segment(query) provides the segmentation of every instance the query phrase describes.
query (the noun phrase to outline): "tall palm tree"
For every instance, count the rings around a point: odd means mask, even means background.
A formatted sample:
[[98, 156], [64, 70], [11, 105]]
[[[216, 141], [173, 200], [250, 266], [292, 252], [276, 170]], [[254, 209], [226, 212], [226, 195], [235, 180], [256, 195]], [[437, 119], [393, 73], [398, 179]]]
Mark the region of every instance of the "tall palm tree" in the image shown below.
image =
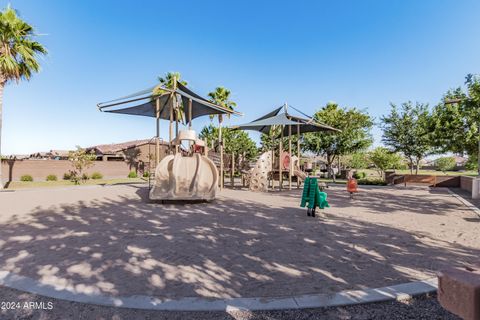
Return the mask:
[[[15, 10], [9, 6], [0, 13], [0, 140], [1, 142], [2, 119], [3, 97], [4, 86], [10, 81], [29, 80], [34, 72], [37, 72], [41, 69], [37, 59], [39, 55], [47, 53], [46, 49], [39, 43], [33, 40], [35, 35], [33, 27], [24, 21], [20, 19]], [[0, 165], [0, 189], [3, 188], [1, 169]], [[1, 153], [1, 143], [0, 145], [0, 155]]]
[[166, 87], [166, 88], [173, 89], [174, 85], [174, 79], [176, 79], [176, 81], [181, 83], [182, 85], [187, 86], [187, 82], [183, 80], [181, 80], [181, 74], [178, 72], [167, 72], [165, 76], [163, 77], [158, 76], [158, 80], [160, 83], [160, 85], [162, 85]]
[[[231, 91], [223, 87], [218, 87], [213, 91], [208, 94], [211, 102], [226, 108], [232, 110], [236, 107], [236, 103], [230, 100]], [[224, 166], [223, 161], [223, 142], [222, 144], [223, 139], [222, 135], [221, 124], [223, 120], [223, 115], [218, 113], [219, 126], [218, 137], [220, 148], [220, 188], [222, 189], [224, 185], [224, 181], [223, 166]], [[214, 119], [214, 115], [210, 115], [210, 119]], [[229, 113], [227, 116], [229, 117]], [[231, 160], [234, 161], [234, 159]], [[233, 180], [233, 174], [232, 177]]]
[[[185, 86], [189, 85], [188, 84], [187, 82], [181, 79], [181, 74], [178, 72], [167, 72], [164, 77], [158, 76], [159, 85], [154, 88], [153, 93], [155, 95], [159, 95], [167, 93], [169, 93], [165, 91], [160, 88], [163, 87], [170, 89], [174, 89], [174, 78], [178, 82]], [[182, 120], [183, 120], [183, 113], [184, 115], [183, 105], [181, 104], [179, 109], [176, 109], [176, 118]]]
[[[218, 87], [212, 92], [208, 93], [209, 98], [210, 96], [210, 101], [216, 104], [234, 111], [234, 107], [236, 107], [236, 103], [230, 100], [231, 91], [227, 89], [224, 87]], [[219, 119], [221, 122], [221, 115], [219, 115]], [[213, 115], [209, 117], [213, 120]]]

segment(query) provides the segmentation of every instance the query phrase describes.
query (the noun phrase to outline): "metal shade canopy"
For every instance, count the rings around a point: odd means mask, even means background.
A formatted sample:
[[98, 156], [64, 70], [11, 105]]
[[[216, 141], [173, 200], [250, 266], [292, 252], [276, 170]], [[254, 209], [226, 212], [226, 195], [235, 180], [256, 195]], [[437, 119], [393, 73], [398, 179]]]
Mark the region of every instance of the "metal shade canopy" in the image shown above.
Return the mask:
[[[159, 119], [170, 120], [170, 109], [178, 107], [173, 104], [180, 102], [183, 106], [183, 112], [185, 115], [185, 119], [192, 119], [206, 115], [227, 114], [242, 115], [242, 114], [225, 107], [217, 105], [198, 95], [177, 81], [175, 90], [162, 87], [159, 88], [166, 93], [154, 95], [154, 87], [141, 91], [125, 97], [97, 104], [100, 111], [106, 112], [132, 115], [145, 116], [156, 118], [156, 107], [157, 99], [159, 102]], [[177, 113], [174, 113], [174, 120], [181, 120], [176, 118]], [[191, 102], [191, 108], [187, 107]], [[173, 99], [174, 94], [177, 99]]]
[[279, 113], [281, 114], [274, 115], [270, 117], [265, 118], [263, 117], [259, 119], [253, 121], [249, 123], [244, 124], [230, 127], [231, 129], [246, 130], [251, 130], [258, 131], [262, 133], [268, 133], [272, 126], [291, 125], [296, 125], [299, 123], [293, 121], [288, 118], [286, 113]]
[[[249, 123], [239, 125], [231, 126], [230, 129], [249, 130], [258, 131], [262, 133], [269, 133], [271, 126], [284, 126], [283, 133], [286, 137], [291, 129], [290, 134], [304, 133], [309, 132], [319, 132], [323, 131], [328, 132], [341, 132], [341, 130], [317, 122], [311, 118], [304, 118], [288, 114], [286, 106], [282, 106], [259, 118]], [[302, 112], [292, 107], [291, 108], [303, 114]], [[281, 114], [282, 109], [286, 109]]]
[[[312, 119], [308, 119], [289, 115], [290, 119], [296, 122], [296, 125], [291, 127], [291, 134], [297, 134], [299, 129], [299, 133], [301, 134], [309, 132], [341, 132], [341, 130], [332, 127], [315, 121]], [[289, 135], [289, 128], [285, 127], [283, 131], [284, 135]]]

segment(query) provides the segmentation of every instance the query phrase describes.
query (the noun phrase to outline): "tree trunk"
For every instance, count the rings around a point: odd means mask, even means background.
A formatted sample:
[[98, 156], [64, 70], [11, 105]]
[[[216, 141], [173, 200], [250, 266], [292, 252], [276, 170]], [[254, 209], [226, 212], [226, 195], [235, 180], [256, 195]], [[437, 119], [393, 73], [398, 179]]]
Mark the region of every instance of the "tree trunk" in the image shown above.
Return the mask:
[[409, 158], [409, 162], [410, 174], [413, 174], [413, 165], [414, 167], [413, 159], [411, 158]]
[[419, 167], [419, 163], [421, 159], [416, 159], [416, 175], [418, 175]]
[[335, 180], [335, 173], [333, 171], [332, 165], [335, 159], [335, 156], [333, 155], [328, 155], [327, 153], [327, 169], [328, 177], [333, 179], [334, 182]]
[[5, 83], [5, 81], [1, 81], [0, 79], [0, 190], [3, 189], [2, 171], [2, 167], [1, 163], [2, 163], [1, 159], [2, 159], [1, 155], [2, 155], [1, 151], [1, 147], [2, 129], [2, 119], [3, 99], [3, 94]]

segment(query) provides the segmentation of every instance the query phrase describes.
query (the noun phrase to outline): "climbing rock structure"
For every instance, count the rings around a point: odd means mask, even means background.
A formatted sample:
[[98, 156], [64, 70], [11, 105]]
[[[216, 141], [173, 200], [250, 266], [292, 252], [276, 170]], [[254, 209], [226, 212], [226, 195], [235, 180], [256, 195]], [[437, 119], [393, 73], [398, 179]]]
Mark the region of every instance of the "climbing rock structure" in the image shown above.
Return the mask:
[[[258, 160], [253, 168], [247, 173], [245, 177], [250, 190], [258, 192], [268, 192], [268, 182], [269, 174], [272, 170], [272, 154], [270, 151], [262, 154]], [[293, 177], [294, 176], [303, 181], [307, 178], [307, 174], [300, 169], [299, 165], [300, 161], [299, 161], [298, 157], [294, 156], [290, 157], [288, 153], [282, 158], [286, 161], [282, 161], [283, 166], [283, 170], [287, 170], [291, 165]], [[278, 168], [278, 162], [274, 165]], [[288, 161], [285, 160], [288, 156]]]
[[272, 167], [272, 152], [264, 152], [260, 157], [253, 168], [251, 170], [247, 179], [249, 183], [249, 188], [251, 191], [264, 192], [268, 192], [268, 175], [270, 171], [271, 173]]

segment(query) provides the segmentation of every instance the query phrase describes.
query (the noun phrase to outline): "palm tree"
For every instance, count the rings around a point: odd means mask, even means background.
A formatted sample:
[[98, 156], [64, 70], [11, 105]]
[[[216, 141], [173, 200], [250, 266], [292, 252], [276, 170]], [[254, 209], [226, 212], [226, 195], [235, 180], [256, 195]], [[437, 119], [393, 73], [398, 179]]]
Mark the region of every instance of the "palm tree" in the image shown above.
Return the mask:
[[176, 79], [176, 81], [181, 83], [182, 85], [187, 86], [187, 82], [183, 80], [181, 80], [181, 74], [178, 72], [167, 72], [165, 76], [163, 77], [158, 76], [158, 80], [160, 83], [160, 85], [167, 87], [165, 88], [173, 89], [174, 87], [174, 79]]
[[[214, 91], [209, 93], [210, 101], [225, 108], [232, 110], [236, 107], [236, 103], [230, 100], [231, 91], [223, 87], [217, 87]], [[221, 124], [223, 120], [222, 114], [218, 114], [219, 125], [218, 136], [219, 143], [220, 147], [220, 188], [222, 189], [224, 184], [223, 167], [223, 145], [222, 141], [223, 141], [222, 135]], [[215, 115], [211, 115], [209, 119], [213, 119]], [[231, 115], [227, 114], [227, 118]], [[234, 161], [233, 157], [231, 161]], [[233, 180], [233, 174], [232, 177]]]
[[[234, 107], [236, 107], [236, 103], [230, 100], [230, 97], [231, 91], [223, 87], [218, 87], [212, 92], [208, 93], [211, 102], [234, 111]], [[210, 118], [213, 119], [214, 115], [211, 115]], [[221, 122], [221, 115], [219, 115], [219, 119]], [[226, 116], [229, 117], [229, 115]]]
[[[9, 6], [0, 13], [0, 141], [1, 139], [2, 119], [3, 97], [4, 86], [10, 81], [30, 80], [32, 73], [37, 72], [41, 69], [37, 59], [40, 54], [46, 54], [47, 50], [39, 43], [33, 40], [35, 35], [33, 27], [19, 18], [16, 11]], [[3, 188], [1, 169], [0, 165], [0, 189]], [[0, 146], [0, 155], [1, 153], [1, 144]]]
[[[170, 89], [174, 89], [175, 85], [174, 84], [174, 79], [178, 82], [185, 86], [189, 85], [186, 81], [182, 80], [181, 79], [181, 74], [178, 72], [167, 72], [164, 77], [159, 76], [158, 79], [159, 83], [160, 84], [153, 89], [153, 94], [156, 95], [160, 95], [168, 93], [167, 91], [161, 89], [164, 87]], [[183, 120], [183, 113], [184, 115], [183, 105], [181, 104], [179, 109], [176, 109], [176, 118], [182, 120]]]

